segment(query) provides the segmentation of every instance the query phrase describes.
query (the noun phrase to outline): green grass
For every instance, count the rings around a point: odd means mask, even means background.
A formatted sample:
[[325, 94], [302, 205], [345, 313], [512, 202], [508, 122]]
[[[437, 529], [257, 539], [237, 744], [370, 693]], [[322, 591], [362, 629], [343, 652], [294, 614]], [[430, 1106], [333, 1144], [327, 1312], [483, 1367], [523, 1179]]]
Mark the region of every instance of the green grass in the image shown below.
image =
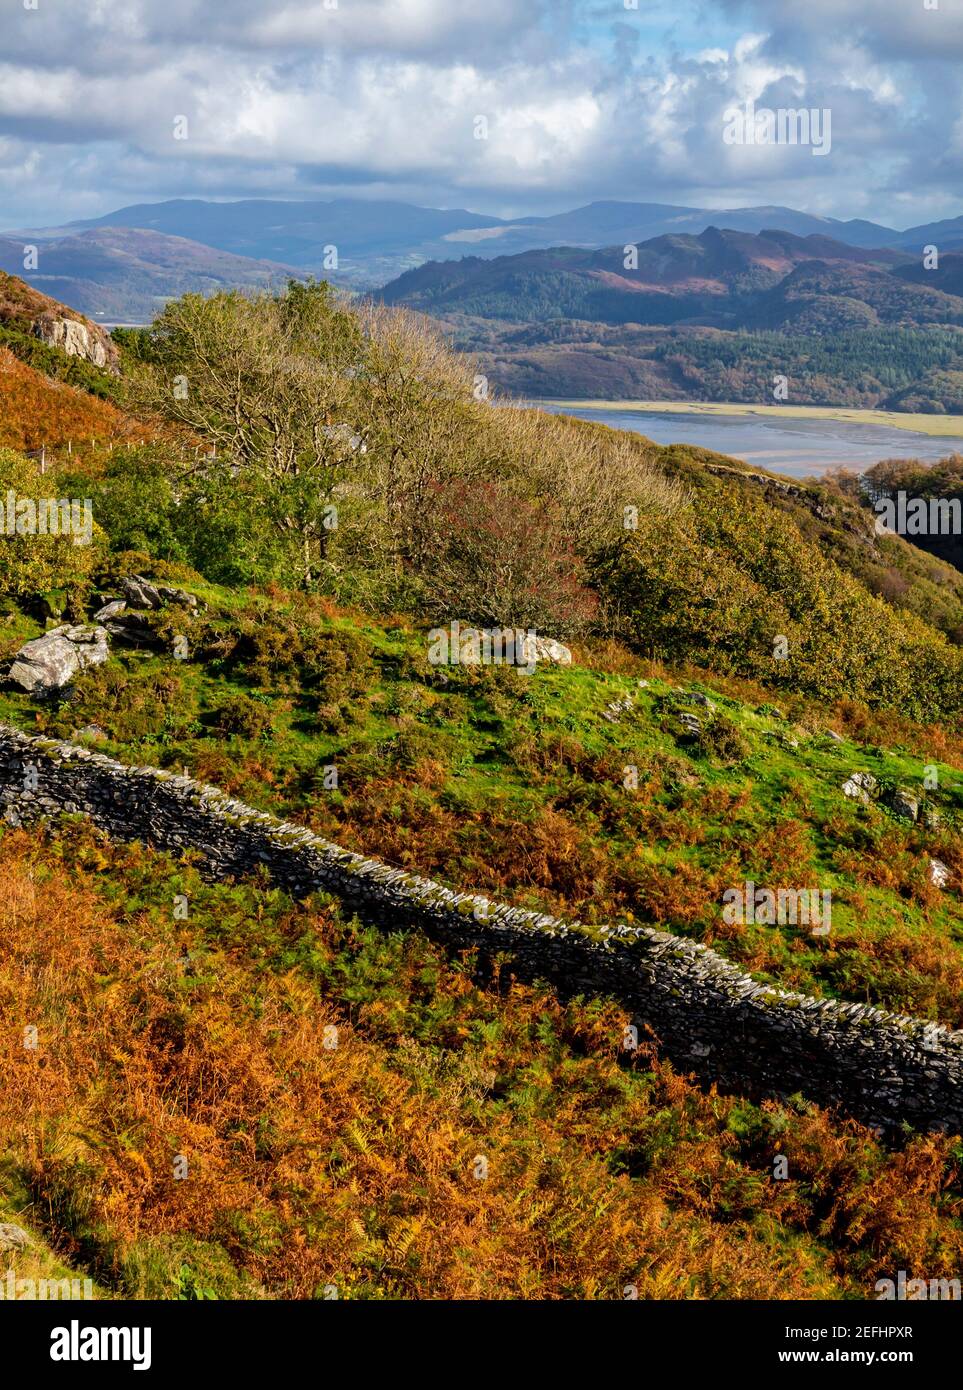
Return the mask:
[[[0, 694], [0, 717], [24, 729], [66, 735], [92, 721], [109, 735], [90, 745], [125, 762], [187, 770], [272, 813], [298, 819], [339, 842], [468, 889], [596, 922], [645, 922], [707, 942], [761, 977], [788, 986], [963, 1023], [963, 913], [956, 890], [938, 892], [926, 882], [930, 854], [957, 868], [963, 811], [963, 772], [930, 756], [923, 743], [881, 747], [827, 737], [832, 711], [784, 698], [778, 708], [739, 695], [739, 683], [698, 682], [735, 730], [736, 756], [726, 762], [684, 732], [674, 676], [622, 653], [623, 671], [542, 666], [531, 676], [506, 668], [433, 668], [426, 663], [427, 634], [404, 623], [315, 610], [309, 622], [369, 663], [351, 697], [333, 705], [327, 676], [303, 686], [295, 669], [253, 679], [249, 667], [228, 657], [177, 662], [168, 655], [118, 647], [108, 666], [79, 679], [75, 701], [51, 708], [10, 690]], [[729, 926], [722, 921], [722, 892], [750, 880], [760, 886], [832, 891], [832, 932], [826, 941], [811, 937], [805, 924]], [[289, 615], [286, 605], [194, 584], [210, 608], [204, 620], [226, 646], [257, 610], [259, 634]], [[943, 818], [935, 830], [901, 821], [882, 803], [862, 807], [844, 797], [841, 784], [856, 770], [870, 770], [884, 789], [907, 788]], [[237, 696], [268, 716], [257, 737], [228, 736], [218, 724], [218, 709]], [[16, 614], [6, 641], [11, 650], [31, 631], [29, 622]], [[609, 723], [605, 709], [628, 695], [633, 707]], [[925, 767], [938, 767], [938, 787], [923, 789]], [[338, 768], [338, 788], [324, 787], [324, 768]], [[625, 786], [629, 768], [637, 769], [638, 788]]]

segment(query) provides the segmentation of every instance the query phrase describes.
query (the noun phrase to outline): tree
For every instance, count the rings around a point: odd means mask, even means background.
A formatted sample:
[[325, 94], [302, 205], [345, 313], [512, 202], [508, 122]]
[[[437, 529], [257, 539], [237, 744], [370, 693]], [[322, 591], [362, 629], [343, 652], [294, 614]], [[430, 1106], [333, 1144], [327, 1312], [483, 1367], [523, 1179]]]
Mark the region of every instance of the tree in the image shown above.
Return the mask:
[[181, 427], [214, 450], [199, 466], [205, 474], [231, 475], [263, 505], [273, 527], [296, 550], [295, 568], [302, 586], [310, 586], [327, 551], [339, 486], [349, 475], [361, 443], [353, 427], [365, 344], [356, 317], [340, 303], [326, 282], [290, 283], [282, 295], [222, 293], [206, 298], [192, 293], [168, 305], [152, 327], [142, 366], [135, 368], [134, 400], [143, 408]]

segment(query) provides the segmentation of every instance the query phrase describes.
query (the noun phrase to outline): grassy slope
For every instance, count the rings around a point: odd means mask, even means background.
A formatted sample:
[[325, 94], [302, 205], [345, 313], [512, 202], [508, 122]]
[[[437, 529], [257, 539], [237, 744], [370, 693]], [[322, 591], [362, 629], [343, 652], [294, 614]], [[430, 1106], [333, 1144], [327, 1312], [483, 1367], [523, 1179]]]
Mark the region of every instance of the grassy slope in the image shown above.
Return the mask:
[[39, 345], [43, 352], [63, 359], [65, 380], [55, 380], [19, 357], [17, 352], [23, 339], [0, 331], [0, 447], [33, 450], [46, 446], [50, 449], [62, 449], [70, 440], [75, 450], [94, 438], [111, 440], [142, 439], [146, 432], [107, 400], [99, 399], [80, 387], [84, 371], [79, 369], [77, 386], [70, 382], [71, 364], [79, 359], [69, 359], [57, 350]]
[[[687, 738], [677, 718], [676, 677], [617, 649], [600, 648], [573, 669], [541, 668], [531, 677], [510, 670], [457, 668], [441, 673], [426, 663], [426, 633], [317, 607], [295, 617], [350, 654], [355, 673], [301, 684], [297, 664], [270, 668], [235, 644], [246, 625], [262, 642], [292, 618], [285, 604], [197, 586], [210, 605], [195, 661], [117, 647], [110, 665], [79, 679], [75, 701], [53, 710], [12, 691], [0, 696], [0, 718], [65, 735], [93, 721], [109, 735], [96, 746], [124, 760], [187, 768], [258, 806], [299, 819], [343, 843], [474, 889], [600, 921], [613, 917], [650, 922], [709, 942], [748, 968], [786, 984], [963, 1023], [963, 911], [956, 890], [940, 893], [926, 879], [929, 855], [942, 859], [963, 879], [963, 746], [939, 732], [880, 715], [875, 725], [856, 710], [826, 711], [800, 700], [767, 706], [763, 691], [738, 682], [699, 680], [744, 744], [725, 760]], [[832, 889], [834, 928], [828, 941], [812, 938], [804, 927], [727, 926], [721, 917], [722, 892], [749, 879], [763, 886]], [[910, 789], [943, 817], [938, 829], [909, 826], [883, 807], [859, 808], [843, 796], [841, 784], [854, 770], [870, 770], [885, 788]], [[40, 626], [13, 613], [0, 650], [12, 651]], [[857, 736], [837, 745], [824, 731], [849, 716]], [[608, 705], [629, 695], [635, 703], [613, 723], [604, 717]], [[241, 697], [245, 727], [232, 734], [232, 702]], [[939, 786], [923, 793], [925, 766], [937, 765]], [[324, 789], [324, 767], [338, 768], [338, 788]], [[638, 790], [624, 786], [628, 767], [638, 768]]]

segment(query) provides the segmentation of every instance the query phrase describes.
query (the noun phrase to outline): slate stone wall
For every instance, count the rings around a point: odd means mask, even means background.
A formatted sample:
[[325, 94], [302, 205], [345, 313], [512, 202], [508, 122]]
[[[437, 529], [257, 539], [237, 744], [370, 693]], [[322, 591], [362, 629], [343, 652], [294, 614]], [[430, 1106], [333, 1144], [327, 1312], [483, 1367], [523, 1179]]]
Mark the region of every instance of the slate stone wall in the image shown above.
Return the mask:
[[338, 895], [348, 907], [388, 928], [414, 926], [453, 948], [478, 947], [482, 962], [503, 951], [511, 954], [513, 972], [523, 979], [547, 978], [565, 993], [608, 994], [622, 1002], [642, 1041], [650, 1034], [677, 1067], [724, 1088], [758, 1096], [783, 1096], [797, 1092], [890, 1131], [905, 1121], [915, 1128], [963, 1132], [963, 1033], [869, 1007], [824, 1001], [760, 984], [702, 945], [643, 927], [586, 927], [457, 892], [331, 844], [300, 827], [255, 810], [193, 780], [150, 768], [128, 767], [79, 746], [31, 736], [0, 725], [0, 799], [7, 822], [18, 824], [62, 813], [82, 813], [118, 841], [138, 840], [169, 852], [200, 850], [212, 878], [240, 877], [261, 863], [278, 885], [298, 897], [319, 889]]

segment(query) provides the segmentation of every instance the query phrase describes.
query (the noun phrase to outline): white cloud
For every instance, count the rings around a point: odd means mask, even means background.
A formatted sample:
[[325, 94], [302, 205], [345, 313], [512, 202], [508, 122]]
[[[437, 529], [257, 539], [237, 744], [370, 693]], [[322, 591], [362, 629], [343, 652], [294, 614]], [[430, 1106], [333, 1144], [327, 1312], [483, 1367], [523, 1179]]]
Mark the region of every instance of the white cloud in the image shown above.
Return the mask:
[[[333, 11], [318, 0], [265, 4], [263, 0], [90, 0], [81, 6], [43, 2], [5, 22], [0, 80], [0, 131], [10, 155], [0, 154], [0, 191], [6, 224], [89, 215], [128, 202], [171, 196], [394, 196], [508, 212], [613, 197], [727, 205], [782, 202], [838, 215], [887, 216], [903, 197], [909, 218], [956, 214], [962, 104], [952, 57], [963, 52], [963, 16], [945, 0], [937, 13], [905, 0], [808, 0], [804, 7], [773, 0], [683, 0], [672, 10], [650, 10], [633, 30], [630, 12], [589, 0], [341, 0]], [[833, 113], [833, 154], [815, 161], [800, 149], [724, 146], [723, 111], [748, 97], [767, 105], [829, 106]], [[174, 141], [173, 120], [188, 116], [190, 139]], [[489, 117], [489, 140], [474, 139], [474, 116]], [[671, 25], [661, 44], [653, 38], [653, 15]], [[28, 152], [37, 153], [29, 180], [23, 173]]]

